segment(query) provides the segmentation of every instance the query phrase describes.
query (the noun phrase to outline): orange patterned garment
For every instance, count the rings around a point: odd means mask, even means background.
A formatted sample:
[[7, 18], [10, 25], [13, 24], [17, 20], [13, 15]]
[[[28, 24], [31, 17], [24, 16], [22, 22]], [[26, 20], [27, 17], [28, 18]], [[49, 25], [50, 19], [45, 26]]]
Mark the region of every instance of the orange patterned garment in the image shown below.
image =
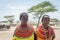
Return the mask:
[[[44, 35], [44, 30], [43, 29], [42, 26], [39, 26], [37, 29], [35, 33], [36, 33], [36, 36], [37, 36], [37, 40], [46, 40], [45, 35]], [[47, 36], [47, 40], [52, 40], [52, 37], [54, 33], [53, 29], [51, 27], [48, 28], [50, 29], [50, 34], [49, 33], [48, 30], [45, 30], [46, 36]], [[50, 36], [49, 36], [50, 35]]]

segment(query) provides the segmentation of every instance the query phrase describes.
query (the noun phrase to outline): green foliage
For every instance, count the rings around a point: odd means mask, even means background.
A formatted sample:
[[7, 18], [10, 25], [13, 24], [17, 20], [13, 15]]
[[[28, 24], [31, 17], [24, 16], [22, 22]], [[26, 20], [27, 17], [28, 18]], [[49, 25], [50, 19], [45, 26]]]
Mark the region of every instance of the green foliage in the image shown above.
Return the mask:
[[9, 15], [11, 16], [4, 16], [4, 18], [5, 18], [11, 23], [13, 23], [14, 19], [14, 15]]
[[58, 22], [60, 21], [56, 18], [52, 18], [51, 21], [54, 22]]
[[44, 13], [57, 11], [57, 9], [55, 9], [55, 8], [49, 1], [45, 1], [43, 2], [38, 4], [34, 6], [29, 9], [28, 10], [29, 13], [34, 12], [34, 15], [38, 17], [39, 17], [38, 23], [37, 26], [38, 28], [39, 22], [41, 17]]
[[34, 12], [36, 15], [43, 14], [46, 12], [53, 12], [58, 10], [56, 9], [55, 8], [49, 1], [45, 1], [43, 2], [38, 4], [34, 6], [29, 9], [28, 10], [29, 13]]
[[9, 21], [1, 21], [0, 23], [7, 23]]
[[15, 16], [13, 15], [9, 15], [11, 16], [4, 16], [4, 18], [11, 18]]

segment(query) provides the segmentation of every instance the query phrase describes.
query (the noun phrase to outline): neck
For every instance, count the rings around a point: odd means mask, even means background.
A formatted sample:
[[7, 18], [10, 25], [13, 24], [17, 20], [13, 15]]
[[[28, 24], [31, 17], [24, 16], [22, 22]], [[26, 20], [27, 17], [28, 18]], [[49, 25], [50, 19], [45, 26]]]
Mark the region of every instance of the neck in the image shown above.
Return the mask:
[[23, 27], [27, 27], [27, 24], [23, 24], [21, 23], [22, 28]]
[[48, 29], [49, 26], [47, 25], [43, 25], [44, 29]]

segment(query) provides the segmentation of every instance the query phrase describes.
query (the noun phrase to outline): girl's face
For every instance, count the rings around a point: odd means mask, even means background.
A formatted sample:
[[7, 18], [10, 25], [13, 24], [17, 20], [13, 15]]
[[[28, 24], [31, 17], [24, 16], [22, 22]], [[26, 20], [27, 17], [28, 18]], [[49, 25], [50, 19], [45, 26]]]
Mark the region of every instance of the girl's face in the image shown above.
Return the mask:
[[43, 19], [43, 24], [47, 26], [49, 24], [50, 20], [50, 18], [46, 17], [48, 18]]
[[21, 22], [25, 24], [27, 23], [28, 19], [28, 17], [26, 16], [22, 16], [21, 18]]

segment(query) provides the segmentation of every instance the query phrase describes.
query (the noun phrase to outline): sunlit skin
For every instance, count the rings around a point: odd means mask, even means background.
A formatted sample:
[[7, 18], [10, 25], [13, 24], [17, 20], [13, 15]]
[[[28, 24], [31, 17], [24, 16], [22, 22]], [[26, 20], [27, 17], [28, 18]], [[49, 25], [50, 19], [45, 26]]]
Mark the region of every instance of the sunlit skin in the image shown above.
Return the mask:
[[44, 18], [42, 24], [43, 22], [43, 27], [46, 29], [48, 29], [49, 25], [50, 19], [51, 18], [48, 17]]
[[35, 39], [38, 40], [53, 40], [55, 38], [55, 34], [53, 28], [49, 26], [50, 21], [50, 17], [47, 15], [45, 15], [43, 16], [41, 22], [42, 20], [42, 25], [39, 26], [36, 31], [35, 35]]
[[[45, 30], [48, 30], [49, 26], [50, 19], [51, 18], [47, 17], [43, 19], [42, 23]], [[55, 37], [55, 34], [54, 34], [52, 39], [56, 38]]]
[[21, 19], [21, 25], [23, 26], [27, 26], [28, 18], [27, 16], [22, 16]]
[[22, 13], [21, 13], [19, 18], [21, 22], [21, 25], [20, 23], [16, 29], [15, 29], [14, 33], [13, 40], [34, 40], [34, 28], [31, 26], [30, 25], [28, 22], [28, 14], [24, 12]]

